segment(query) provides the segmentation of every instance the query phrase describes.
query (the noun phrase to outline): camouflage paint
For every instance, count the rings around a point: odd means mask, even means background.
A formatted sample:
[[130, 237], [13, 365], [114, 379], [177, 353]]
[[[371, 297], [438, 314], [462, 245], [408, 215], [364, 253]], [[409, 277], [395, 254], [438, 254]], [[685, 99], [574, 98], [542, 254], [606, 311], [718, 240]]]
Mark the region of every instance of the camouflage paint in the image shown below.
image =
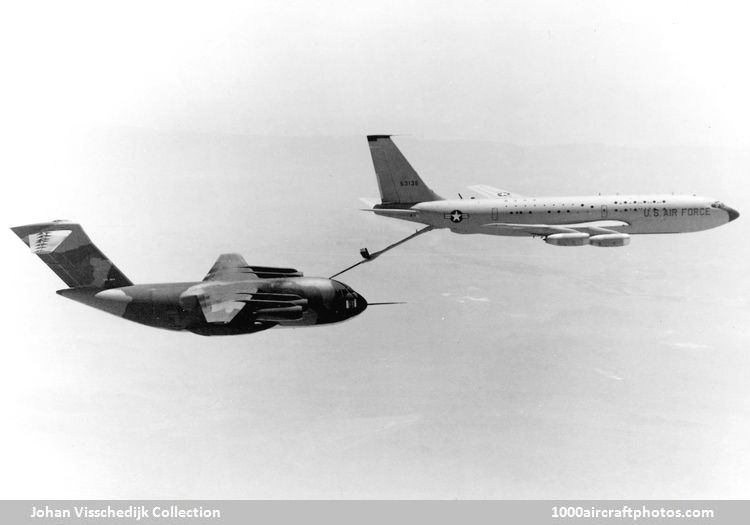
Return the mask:
[[144, 325], [171, 330], [185, 330], [202, 335], [232, 335], [252, 333], [277, 326], [294, 327], [340, 322], [355, 316], [367, 308], [366, 300], [346, 285], [331, 279], [305, 277], [296, 269], [249, 266], [239, 254], [225, 254], [220, 256], [202, 282], [166, 283], [133, 285], [90, 240], [79, 224], [64, 221], [55, 221], [11, 228], [70, 288], [59, 290], [58, 295]]
[[[11, 228], [31, 249], [35, 253], [70, 287], [93, 287], [104, 289], [132, 285], [131, 281], [92, 243], [79, 224], [72, 223], [68, 221], [55, 221], [47, 223], [40, 223]], [[62, 238], [55, 239], [55, 234], [69, 232]], [[55, 242], [49, 243], [50, 238]]]

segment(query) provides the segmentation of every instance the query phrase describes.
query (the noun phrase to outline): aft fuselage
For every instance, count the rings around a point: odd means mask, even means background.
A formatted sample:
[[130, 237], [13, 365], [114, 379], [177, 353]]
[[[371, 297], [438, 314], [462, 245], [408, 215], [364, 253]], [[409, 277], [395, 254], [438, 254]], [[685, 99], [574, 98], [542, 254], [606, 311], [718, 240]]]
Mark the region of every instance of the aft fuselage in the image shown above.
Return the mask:
[[458, 199], [423, 202], [397, 210], [381, 209], [390, 207], [382, 204], [374, 210], [376, 214], [430, 225], [437, 228], [447, 228], [454, 232], [468, 234], [476, 233], [517, 236], [530, 236], [524, 231], [487, 227], [492, 224], [523, 224], [572, 225], [595, 221], [622, 221], [625, 225], [608, 227], [619, 232], [631, 234], [681, 233], [710, 229], [727, 223], [739, 215], [736, 211], [713, 199], [691, 195], [599, 195], [595, 196], [565, 197], [513, 197], [493, 199]]

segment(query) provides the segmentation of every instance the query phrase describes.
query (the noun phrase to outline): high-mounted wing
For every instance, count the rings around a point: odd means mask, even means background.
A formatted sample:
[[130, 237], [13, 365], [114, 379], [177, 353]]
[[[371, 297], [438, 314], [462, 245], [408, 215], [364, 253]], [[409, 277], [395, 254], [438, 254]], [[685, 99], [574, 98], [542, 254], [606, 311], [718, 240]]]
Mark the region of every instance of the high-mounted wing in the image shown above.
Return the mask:
[[234, 253], [220, 255], [219, 257], [202, 281], [239, 281], [257, 279], [263, 279], [285, 277], [303, 277], [302, 273], [295, 269], [289, 268], [282, 268], [259, 266], [250, 266], [241, 255]]
[[524, 196], [487, 185], [473, 185], [467, 187], [483, 198], [491, 199], [506, 198], [523, 198]]
[[193, 296], [198, 300], [207, 323], [228, 324], [242, 311], [245, 317], [250, 316], [253, 321], [277, 321], [281, 318], [288, 319], [302, 315], [302, 303], [294, 302], [302, 300], [306, 306], [306, 299], [290, 294], [260, 294], [252, 281], [260, 279], [266, 279], [303, 276], [302, 272], [291, 268], [283, 268], [260, 266], [250, 266], [241, 255], [235, 253], [221, 254], [201, 283], [190, 288], [184, 295], [186, 297]]
[[227, 281], [235, 281], [252, 279], [253, 277], [245, 260], [240, 254], [221, 254], [202, 281], [216, 280]]
[[239, 313], [245, 322], [277, 322], [281, 320], [297, 319], [301, 318], [307, 305], [307, 299], [295, 294], [258, 292], [256, 287], [252, 282], [242, 283], [236, 283], [204, 281], [190, 288], [183, 294], [182, 299], [188, 301], [191, 297], [197, 300], [207, 322], [215, 324], [227, 324], [238, 318]]

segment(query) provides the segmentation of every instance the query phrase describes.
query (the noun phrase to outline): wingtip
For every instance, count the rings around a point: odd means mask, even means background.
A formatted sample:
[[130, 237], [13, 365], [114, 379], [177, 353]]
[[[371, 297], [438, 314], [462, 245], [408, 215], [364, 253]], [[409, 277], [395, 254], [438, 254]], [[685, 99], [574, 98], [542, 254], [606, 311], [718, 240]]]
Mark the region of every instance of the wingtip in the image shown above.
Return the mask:
[[389, 135], [367, 135], [367, 138], [368, 142], [374, 142], [380, 139], [390, 139], [392, 135], [388, 134]]

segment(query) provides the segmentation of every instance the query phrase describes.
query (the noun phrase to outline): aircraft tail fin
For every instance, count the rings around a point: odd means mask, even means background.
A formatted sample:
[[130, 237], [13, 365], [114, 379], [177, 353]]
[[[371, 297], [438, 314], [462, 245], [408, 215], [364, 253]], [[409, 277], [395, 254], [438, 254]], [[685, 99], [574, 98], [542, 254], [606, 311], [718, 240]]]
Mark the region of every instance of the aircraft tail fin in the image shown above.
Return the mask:
[[13, 227], [12, 231], [62, 279], [69, 288], [86, 287], [104, 290], [133, 284], [91, 241], [79, 224], [66, 221], [54, 221]]
[[386, 206], [400, 204], [415, 204], [421, 202], [443, 200], [440, 196], [433, 192], [422, 180], [406, 159], [392, 140], [390, 135], [368, 135], [367, 139], [375, 170], [381, 195], [382, 205]]

